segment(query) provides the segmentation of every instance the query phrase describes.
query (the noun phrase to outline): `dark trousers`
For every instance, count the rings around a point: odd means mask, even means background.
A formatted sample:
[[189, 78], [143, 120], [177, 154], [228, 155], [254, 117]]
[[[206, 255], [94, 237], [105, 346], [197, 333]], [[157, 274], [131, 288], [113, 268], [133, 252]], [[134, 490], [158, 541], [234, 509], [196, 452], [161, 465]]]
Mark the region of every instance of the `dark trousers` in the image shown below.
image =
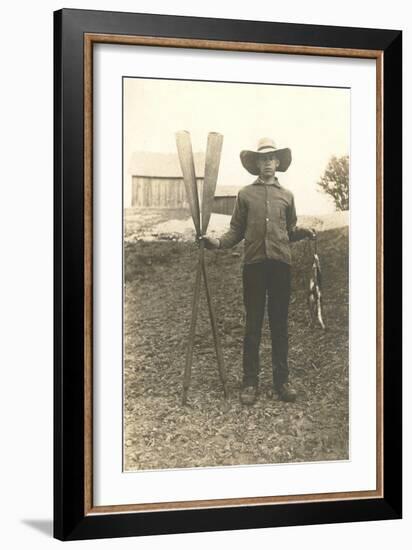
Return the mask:
[[272, 365], [273, 383], [275, 388], [281, 384], [287, 382], [289, 373], [288, 366], [288, 314], [291, 286], [291, 275], [290, 266], [286, 263], [272, 260], [268, 260], [264, 262], [252, 264], [246, 264], [243, 269], [243, 280], [244, 302], [246, 313], [246, 321], [243, 352], [243, 386], [258, 385], [259, 363], [259, 349], [265, 308], [267, 304], [272, 346]]

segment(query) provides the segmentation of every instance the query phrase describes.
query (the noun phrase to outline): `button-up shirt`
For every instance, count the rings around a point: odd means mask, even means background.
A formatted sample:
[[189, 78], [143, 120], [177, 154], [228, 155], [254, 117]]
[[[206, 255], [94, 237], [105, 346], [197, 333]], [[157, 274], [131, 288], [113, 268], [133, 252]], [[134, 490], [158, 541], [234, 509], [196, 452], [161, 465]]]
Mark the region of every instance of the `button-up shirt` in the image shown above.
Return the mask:
[[253, 183], [244, 187], [239, 191], [230, 223], [230, 228], [220, 239], [220, 248], [231, 248], [244, 239], [244, 264], [261, 262], [269, 259], [278, 260], [291, 265], [290, 242], [299, 240], [307, 236], [307, 230], [296, 228], [297, 219], [293, 194], [281, 186], [276, 177], [273, 183], [267, 184], [259, 178]]

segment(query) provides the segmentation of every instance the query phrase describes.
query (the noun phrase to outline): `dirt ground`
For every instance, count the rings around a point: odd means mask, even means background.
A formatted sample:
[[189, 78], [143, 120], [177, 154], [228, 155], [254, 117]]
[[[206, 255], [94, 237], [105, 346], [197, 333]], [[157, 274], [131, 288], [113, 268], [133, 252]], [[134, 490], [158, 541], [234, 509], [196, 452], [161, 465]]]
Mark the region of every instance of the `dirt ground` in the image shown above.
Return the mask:
[[[125, 296], [124, 319], [125, 351], [124, 376], [124, 470], [134, 470], [319, 461], [348, 459], [349, 425], [348, 340], [348, 227], [319, 232], [318, 251], [322, 262], [324, 283], [324, 318], [328, 330], [310, 327], [306, 302], [305, 281], [311, 261], [309, 242], [292, 244], [294, 260], [292, 291], [289, 321], [289, 353], [291, 380], [299, 395], [296, 403], [282, 403], [272, 393], [270, 337], [266, 318], [261, 347], [260, 395], [253, 407], [242, 406], [239, 401], [243, 328], [243, 310], [241, 276], [241, 244], [233, 250], [206, 251], [206, 261], [228, 376], [229, 398], [224, 399], [218, 373], [206, 301], [203, 287], [194, 350], [192, 377], [187, 407], [181, 405], [182, 379], [190, 321], [195, 269], [198, 251], [193, 243], [170, 239], [164, 235], [158, 240], [125, 242]], [[139, 213], [132, 212], [126, 218], [126, 234], [135, 233], [139, 226], [161, 220], [163, 213], [153, 212], [151, 221], [139, 221]]]

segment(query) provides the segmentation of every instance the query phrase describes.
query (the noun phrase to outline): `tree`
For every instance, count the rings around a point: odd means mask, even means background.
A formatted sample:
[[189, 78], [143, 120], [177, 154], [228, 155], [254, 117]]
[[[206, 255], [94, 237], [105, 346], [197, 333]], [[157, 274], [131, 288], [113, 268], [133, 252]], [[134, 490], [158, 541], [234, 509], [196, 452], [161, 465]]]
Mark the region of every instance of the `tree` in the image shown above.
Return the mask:
[[340, 211], [349, 209], [349, 156], [344, 156], [340, 157], [332, 156], [321, 179], [316, 183], [321, 187], [324, 192], [332, 197], [335, 203], [336, 209]]

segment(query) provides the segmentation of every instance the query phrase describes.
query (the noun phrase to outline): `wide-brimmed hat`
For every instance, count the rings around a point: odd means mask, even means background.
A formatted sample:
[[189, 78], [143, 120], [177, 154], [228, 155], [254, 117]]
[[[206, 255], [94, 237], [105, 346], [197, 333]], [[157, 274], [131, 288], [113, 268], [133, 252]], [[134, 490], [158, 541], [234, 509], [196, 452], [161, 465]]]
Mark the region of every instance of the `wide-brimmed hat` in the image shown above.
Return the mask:
[[267, 153], [275, 153], [277, 158], [279, 161], [279, 166], [277, 167], [277, 171], [285, 172], [288, 168], [292, 160], [290, 148], [277, 149], [274, 141], [270, 138], [263, 138], [258, 141], [257, 151], [245, 150], [241, 151], [240, 156], [242, 164], [247, 171], [254, 175], [259, 175], [259, 170], [257, 166], [257, 158], [261, 155]]

